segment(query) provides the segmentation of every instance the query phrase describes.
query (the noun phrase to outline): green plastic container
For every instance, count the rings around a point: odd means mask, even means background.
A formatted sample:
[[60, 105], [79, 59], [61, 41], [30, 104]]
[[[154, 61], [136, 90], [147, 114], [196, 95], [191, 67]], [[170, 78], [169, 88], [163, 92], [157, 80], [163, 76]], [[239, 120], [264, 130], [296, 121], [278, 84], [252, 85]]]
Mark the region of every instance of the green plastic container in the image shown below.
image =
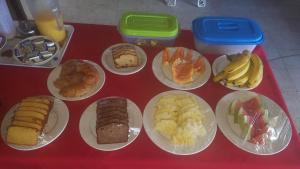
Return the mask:
[[179, 24], [177, 19], [175, 16], [164, 14], [158, 14], [139, 12], [127, 12], [121, 17], [119, 25], [119, 31], [122, 36], [124, 41], [138, 45], [144, 46], [173, 46], [174, 43], [179, 31]]

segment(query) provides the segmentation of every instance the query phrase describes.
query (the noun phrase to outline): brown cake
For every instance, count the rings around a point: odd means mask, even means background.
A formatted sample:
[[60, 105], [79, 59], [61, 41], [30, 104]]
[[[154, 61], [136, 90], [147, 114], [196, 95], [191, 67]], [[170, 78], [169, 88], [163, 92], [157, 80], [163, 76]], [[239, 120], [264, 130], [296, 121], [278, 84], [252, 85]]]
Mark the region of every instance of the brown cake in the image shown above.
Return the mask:
[[122, 45], [120, 46], [119, 46], [112, 48], [112, 53], [114, 64], [116, 68], [121, 68], [134, 67], [138, 66], [138, 57], [135, 49], [134, 46], [128, 45]]
[[115, 98], [109, 98], [98, 101], [97, 106], [97, 118], [96, 123], [97, 143], [100, 144], [108, 144], [126, 142], [128, 141], [128, 135], [129, 129], [128, 120], [127, 103], [126, 99], [117, 97]]

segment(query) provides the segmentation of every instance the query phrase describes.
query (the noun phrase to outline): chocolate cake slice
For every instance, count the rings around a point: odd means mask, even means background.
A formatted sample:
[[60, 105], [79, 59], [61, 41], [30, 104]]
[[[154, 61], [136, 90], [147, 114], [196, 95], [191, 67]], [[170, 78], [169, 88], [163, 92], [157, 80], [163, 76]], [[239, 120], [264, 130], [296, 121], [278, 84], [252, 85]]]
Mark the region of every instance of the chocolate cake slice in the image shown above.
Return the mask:
[[100, 144], [108, 144], [126, 142], [128, 141], [129, 126], [128, 123], [127, 101], [125, 98], [114, 97], [116, 98], [109, 98], [98, 101], [97, 106], [97, 118], [96, 123], [97, 143]]

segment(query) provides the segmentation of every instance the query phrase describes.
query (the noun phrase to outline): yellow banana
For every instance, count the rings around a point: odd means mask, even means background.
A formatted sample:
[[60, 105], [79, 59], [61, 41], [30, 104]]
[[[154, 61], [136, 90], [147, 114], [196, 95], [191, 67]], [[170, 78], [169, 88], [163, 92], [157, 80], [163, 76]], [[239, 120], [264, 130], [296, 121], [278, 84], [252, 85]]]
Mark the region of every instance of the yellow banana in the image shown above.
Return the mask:
[[227, 75], [224, 71], [222, 71], [219, 73], [215, 76], [214, 75], [213, 81], [216, 82], [220, 81], [225, 79]]
[[227, 77], [225, 78], [229, 81], [232, 81], [237, 79], [241, 77], [248, 72], [250, 65], [250, 61], [247, 62], [247, 63], [238, 69], [231, 73], [228, 73]]
[[248, 82], [250, 73], [252, 69], [250, 68], [253, 66], [250, 62], [250, 66], [248, 70], [244, 75], [239, 78], [234, 80], [235, 81], [232, 81], [233, 84], [237, 86], [242, 86], [246, 84]]
[[225, 84], [226, 86], [231, 87], [236, 87], [233, 83], [232, 81], [226, 81]]
[[251, 62], [253, 66], [251, 68], [249, 76], [249, 79], [247, 83], [249, 87], [253, 87], [253, 86], [257, 85], [257, 84], [263, 77], [263, 64], [260, 58], [256, 54], [252, 54], [251, 58]]
[[233, 59], [232, 62], [225, 67], [224, 70], [227, 73], [231, 73], [237, 70], [238, 69], [239, 69], [248, 63], [250, 59], [251, 55], [250, 56], [249, 52], [244, 51], [243, 54], [242, 54], [238, 57]]

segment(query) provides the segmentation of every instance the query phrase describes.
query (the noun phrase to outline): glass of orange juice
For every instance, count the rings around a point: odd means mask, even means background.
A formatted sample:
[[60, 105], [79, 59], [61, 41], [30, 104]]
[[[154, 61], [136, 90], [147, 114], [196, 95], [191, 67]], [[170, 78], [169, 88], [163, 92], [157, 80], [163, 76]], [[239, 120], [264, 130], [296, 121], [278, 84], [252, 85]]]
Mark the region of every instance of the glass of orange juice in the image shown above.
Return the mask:
[[34, 19], [36, 24], [39, 31], [42, 35], [50, 37], [52, 39], [62, 45], [66, 37], [66, 32], [64, 28], [63, 17], [59, 7], [58, 2], [57, 0], [26, 0], [29, 9]]

